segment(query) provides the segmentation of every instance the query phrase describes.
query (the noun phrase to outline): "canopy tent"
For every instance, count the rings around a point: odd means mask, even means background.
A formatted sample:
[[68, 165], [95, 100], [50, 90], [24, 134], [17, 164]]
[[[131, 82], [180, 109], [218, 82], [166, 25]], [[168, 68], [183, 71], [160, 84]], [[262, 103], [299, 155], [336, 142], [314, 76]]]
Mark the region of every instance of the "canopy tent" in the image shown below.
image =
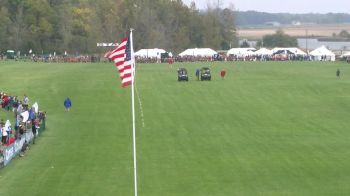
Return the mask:
[[350, 55], [350, 51], [345, 53], [341, 56], [344, 57], [349, 57]]
[[272, 51], [266, 48], [260, 48], [259, 50], [255, 51], [255, 54], [258, 55], [271, 55], [274, 53]]
[[256, 49], [254, 48], [232, 48], [227, 52], [227, 56], [234, 55], [242, 57], [247, 56], [255, 55], [254, 51], [256, 51]]
[[285, 49], [280, 49], [282, 50], [277, 50], [272, 54], [289, 54], [287, 55], [295, 54], [290, 51]]
[[192, 49], [188, 49], [180, 53], [179, 56], [195, 56], [212, 57], [214, 55], [218, 54], [217, 52], [209, 48], [190, 48]]
[[163, 49], [153, 48], [155, 49], [142, 49], [134, 53], [135, 57], [139, 57], [160, 58], [161, 53], [165, 53], [167, 52]]
[[[306, 53], [298, 48], [276, 48], [272, 49], [273, 54], [277, 53], [278, 54], [287, 54], [302, 55], [307, 55]], [[281, 52], [282, 51], [284, 52]]]
[[311, 52], [310, 51], [310, 55], [314, 58], [312, 59], [319, 61], [323, 60], [328, 61], [335, 61], [335, 55], [332, 51], [328, 50], [325, 46], [322, 46], [316, 49]]

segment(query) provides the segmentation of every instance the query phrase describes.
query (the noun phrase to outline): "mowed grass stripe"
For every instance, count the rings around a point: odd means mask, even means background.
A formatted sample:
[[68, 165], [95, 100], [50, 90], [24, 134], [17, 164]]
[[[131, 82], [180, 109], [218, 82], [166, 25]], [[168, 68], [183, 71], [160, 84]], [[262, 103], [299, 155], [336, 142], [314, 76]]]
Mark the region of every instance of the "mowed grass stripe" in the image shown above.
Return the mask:
[[[137, 135], [139, 186], [140, 195], [329, 195], [347, 195], [350, 191], [347, 185], [349, 180], [349, 118], [349, 98], [350, 68], [344, 63], [312, 62], [221, 62], [217, 63], [189, 63], [169, 65], [143, 64], [138, 66], [137, 79], [137, 86], [142, 103], [145, 123], [143, 128], [137, 105]], [[24, 91], [29, 95], [39, 100], [39, 104], [48, 111], [48, 129], [23, 159], [15, 159], [10, 166], [0, 171], [1, 181], [15, 188], [20, 180], [25, 184], [13, 190], [0, 189], [0, 195], [19, 195], [25, 191], [30, 195], [132, 195], [133, 191], [130, 88], [121, 88], [119, 79], [113, 66], [109, 64], [44, 64], [1, 62], [0, 84], [5, 86], [11, 93], [21, 95]], [[196, 81], [194, 74], [196, 68], [209, 65], [212, 69], [213, 81], [207, 82]], [[29, 78], [22, 85], [18, 76], [4, 81], [2, 69], [10, 73], [21, 68]], [[185, 67], [189, 70], [190, 82], [177, 82], [176, 71], [177, 67]], [[63, 112], [63, 99], [69, 95], [73, 102], [73, 110], [69, 113]], [[222, 81], [218, 72], [223, 68], [227, 70], [227, 77]], [[341, 68], [343, 75], [340, 80], [335, 77], [336, 68]]]

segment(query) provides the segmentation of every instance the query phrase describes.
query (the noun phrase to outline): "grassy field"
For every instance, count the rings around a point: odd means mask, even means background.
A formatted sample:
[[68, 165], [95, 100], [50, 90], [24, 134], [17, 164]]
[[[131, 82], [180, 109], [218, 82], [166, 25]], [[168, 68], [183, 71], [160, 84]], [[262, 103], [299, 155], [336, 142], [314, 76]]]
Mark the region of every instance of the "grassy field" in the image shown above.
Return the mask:
[[334, 33], [338, 35], [342, 30], [350, 31], [350, 25], [348, 24], [342, 24], [338, 25], [319, 25], [297, 26], [288, 26], [274, 27], [252, 28], [243, 28], [238, 30], [238, 33], [240, 37], [248, 38], [253, 39], [261, 39], [263, 36], [268, 35], [275, 34], [276, 30], [281, 29], [287, 34], [291, 36], [298, 37], [310, 36], [313, 37], [332, 37]]
[[[137, 103], [137, 135], [139, 196], [176, 196], [280, 195], [350, 195], [350, 165], [350, 65], [345, 63], [315, 62], [229, 62], [225, 63], [197, 63], [175, 64], [172, 68], [167, 65], [147, 64], [139, 65], [137, 75], [137, 87], [142, 105], [144, 127], [141, 118], [140, 108]], [[0, 61], [0, 90], [22, 97], [24, 93], [28, 94], [31, 102], [38, 101], [40, 107], [47, 112], [47, 130], [23, 157], [14, 159], [8, 167], [0, 170], [0, 196], [58, 196], [133, 195], [133, 172], [130, 88], [122, 88], [114, 66], [110, 63], [92, 64], [53, 64]], [[204, 65], [211, 66], [213, 73], [213, 82], [194, 81], [194, 70]], [[187, 67], [190, 73], [190, 82], [177, 82], [176, 71], [177, 67]], [[70, 113], [64, 112], [63, 101], [68, 95], [74, 104]], [[218, 76], [222, 68], [227, 69], [227, 79], [221, 80]], [[335, 72], [338, 67], [342, 72], [342, 79], [335, 78]], [[0, 110], [1, 117], [12, 115]]]

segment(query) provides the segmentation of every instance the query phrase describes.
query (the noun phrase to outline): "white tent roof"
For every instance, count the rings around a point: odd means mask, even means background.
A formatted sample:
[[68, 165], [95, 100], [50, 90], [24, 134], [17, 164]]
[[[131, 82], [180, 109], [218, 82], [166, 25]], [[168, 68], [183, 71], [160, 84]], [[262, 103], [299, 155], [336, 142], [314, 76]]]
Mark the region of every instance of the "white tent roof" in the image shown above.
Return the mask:
[[345, 53], [341, 56], [346, 57], [350, 56], [350, 51]]
[[315, 56], [335, 56], [335, 55], [332, 51], [328, 50], [325, 46], [322, 46], [316, 49], [311, 52], [310, 51], [310, 55]]
[[274, 53], [272, 51], [266, 48], [261, 48], [254, 53], [257, 55], [271, 55]]
[[136, 54], [133, 55], [140, 57], [159, 57], [161, 53], [165, 53], [167, 52], [163, 49], [153, 48], [155, 49], [142, 49], [134, 53]]
[[305, 52], [298, 48], [289, 48], [289, 50], [295, 54], [300, 55], [307, 55]]
[[232, 48], [227, 52], [227, 56], [231, 55], [246, 56], [250, 55], [254, 55], [254, 51], [256, 51], [256, 49], [254, 48]]
[[296, 55], [307, 55], [306, 53], [298, 48], [275, 48], [271, 50], [273, 51], [271, 52], [275, 53], [280, 50], [287, 50], [292, 53]]
[[209, 48], [190, 48], [192, 49], [188, 49], [180, 53], [179, 56], [205, 56], [210, 57], [216, 54], [217, 54], [217, 52]]

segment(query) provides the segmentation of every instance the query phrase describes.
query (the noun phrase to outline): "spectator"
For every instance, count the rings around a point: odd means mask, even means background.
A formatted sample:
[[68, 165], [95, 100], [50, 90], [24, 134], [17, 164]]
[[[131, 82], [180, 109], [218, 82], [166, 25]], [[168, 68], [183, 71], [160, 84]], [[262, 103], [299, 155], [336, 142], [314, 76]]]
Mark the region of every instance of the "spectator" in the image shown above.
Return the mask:
[[5, 145], [7, 144], [7, 138], [8, 134], [7, 129], [6, 131], [4, 126], [3, 119], [0, 124], [0, 131], [2, 135], [2, 144]]
[[19, 137], [19, 133], [20, 119], [20, 115], [19, 114], [15, 114], [15, 138], [18, 139]]
[[19, 139], [22, 138], [22, 137], [25, 132], [25, 128], [23, 124], [21, 123], [19, 126]]
[[23, 157], [26, 150], [29, 149], [29, 146], [26, 140], [23, 144], [23, 145], [19, 154], [20, 157]]
[[226, 74], [226, 72], [223, 68], [220, 73], [221, 78], [224, 79], [224, 78]]
[[196, 73], [195, 73], [197, 80], [199, 80], [200, 70], [201, 69], [196, 69]]
[[18, 103], [17, 96], [15, 96], [13, 97], [13, 101], [12, 108], [13, 106], [12, 110], [13, 112], [17, 111], [18, 105]]
[[18, 105], [17, 109], [17, 113], [20, 113], [18, 114], [22, 113], [23, 109], [23, 107], [22, 102], [19, 102]]
[[68, 112], [69, 112], [72, 105], [71, 100], [67, 97], [64, 101], [65, 111]]
[[35, 111], [34, 107], [32, 107], [29, 111], [29, 118], [30, 120], [34, 120], [36, 118]]
[[337, 78], [340, 78], [340, 71], [341, 70], [337, 69], [336, 74]]
[[35, 141], [37, 133], [36, 126], [37, 126], [35, 120], [36, 119], [32, 119], [31, 124], [33, 136], [33, 144], [35, 144]]
[[29, 98], [25, 95], [27, 94], [24, 94], [23, 103], [23, 104], [28, 105], [29, 103]]

